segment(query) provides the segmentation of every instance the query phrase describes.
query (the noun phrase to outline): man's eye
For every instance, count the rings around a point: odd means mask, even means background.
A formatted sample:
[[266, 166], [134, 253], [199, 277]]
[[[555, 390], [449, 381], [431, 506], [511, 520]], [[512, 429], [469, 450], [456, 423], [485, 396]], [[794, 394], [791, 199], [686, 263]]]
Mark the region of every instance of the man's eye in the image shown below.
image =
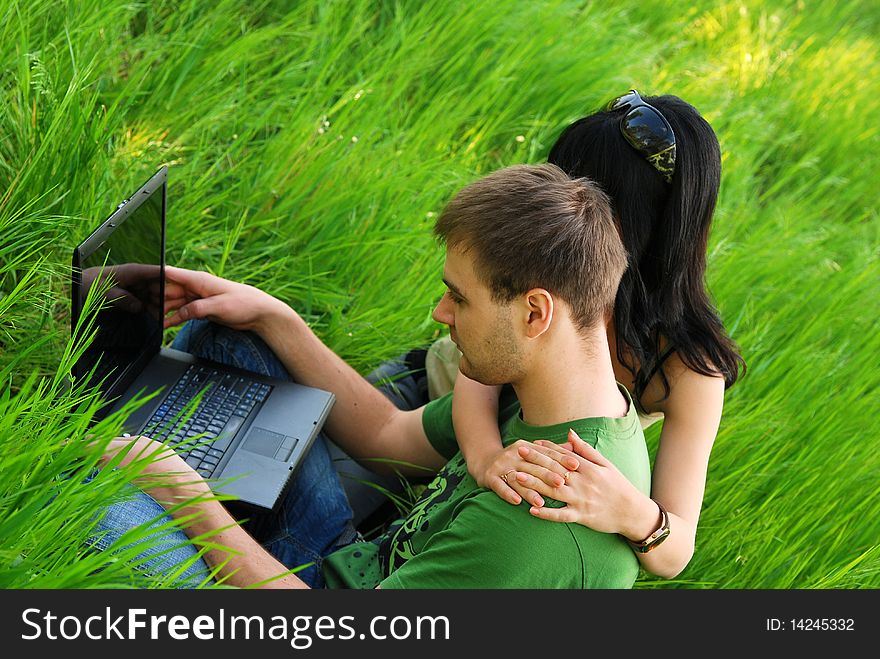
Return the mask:
[[462, 302], [462, 298], [461, 298], [457, 295], [451, 291], [447, 291], [447, 294], [450, 300], [455, 304], [459, 304]]

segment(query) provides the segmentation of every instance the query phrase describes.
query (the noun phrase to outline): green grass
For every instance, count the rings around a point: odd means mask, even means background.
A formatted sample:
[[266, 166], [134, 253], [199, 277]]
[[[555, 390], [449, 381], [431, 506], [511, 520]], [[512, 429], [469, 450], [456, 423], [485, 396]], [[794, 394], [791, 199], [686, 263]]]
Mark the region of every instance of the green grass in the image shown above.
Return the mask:
[[[680, 577], [667, 583], [643, 576], [639, 587], [850, 588], [880, 586], [880, 479], [878, 382], [880, 288], [878, 200], [878, 5], [873, 2], [536, 3], [301, 2], [69, 2], [0, 0], [0, 546], [0, 587], [124, 586], [144, 583], [128, 565], [80, 548], [95, 510], [124, 492], [134, 470], [107, 471], [96, 485], [80, 482], [95, 462], [81, 444], [95, 396], [65, 386], [71, 359], [68, 276], [71, 247], [161, 164], [170, 164], [168, 261], [261, 286], [303, 312], [326, 342], [362, 371], [439, 333], [429, 314], [441, 291], [442, 253], [429, 235], [433, 217], [460, 186], [502, 165], [542, 161], [562, 127], [632, 85], [645, 93], [676, 93], [700, 109], [719, 133], [724, 161], [722, 191], [710, 244], [709, 287], [749, 365], [749, 373], [727, 396], [722, 426], [712, 456], [695, 557]], [[109, 438], [120, 426], [111, 418], [96, 430]]]

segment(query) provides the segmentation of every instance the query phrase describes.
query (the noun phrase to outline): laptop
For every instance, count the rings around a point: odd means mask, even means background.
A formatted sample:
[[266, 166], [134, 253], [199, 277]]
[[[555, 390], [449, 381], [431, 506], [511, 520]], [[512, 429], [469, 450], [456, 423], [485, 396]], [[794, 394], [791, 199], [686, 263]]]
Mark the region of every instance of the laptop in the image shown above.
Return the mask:
[[332, 393], [201, 359], [187, 353], [163, 347], [165, 240], [167, 185], [167, 167], [163, 167], [129, 198], [121, 202], [113, 213], [73, 251], [72, 287], [72, 331], [76, 331], [88, 292], [97, 283], [105, 298], [95, 320], [96, 338], [75, 365], [74, 377], [100, 388], [105, 404], [93, 422], [121, 408], [135, 396], [159, 392], [124, 421], [124, 432], [169, 442], [219, 492], [236, 497], [246, 509], [271, 510], [278, 507], [286, 488], [321, 429], [335, 400]]

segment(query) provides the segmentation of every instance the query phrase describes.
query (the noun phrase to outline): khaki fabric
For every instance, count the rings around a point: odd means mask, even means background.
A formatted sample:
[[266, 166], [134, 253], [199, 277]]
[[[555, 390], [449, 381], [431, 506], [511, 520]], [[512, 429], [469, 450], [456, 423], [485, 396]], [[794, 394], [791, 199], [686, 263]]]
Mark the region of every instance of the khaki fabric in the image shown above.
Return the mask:
[[644, 431], [646, 429], [655, 423], [664, 419], [664, 414], [660, 412], [653, 414], [645, 414], [638, 410], [637, 409], [639, 420]]
[[435, 341], [428, 350], [425, 361], [429, 398], [434, 400], [443, 396], [452, 391], [459, 369], [460, 352], [449, 336], [447, 335]]

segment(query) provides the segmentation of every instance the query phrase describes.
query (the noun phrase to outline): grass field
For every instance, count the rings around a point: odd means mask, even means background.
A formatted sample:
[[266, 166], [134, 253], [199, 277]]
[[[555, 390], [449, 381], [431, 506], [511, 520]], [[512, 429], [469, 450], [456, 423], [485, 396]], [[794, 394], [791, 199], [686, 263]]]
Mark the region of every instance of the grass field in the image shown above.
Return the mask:
[[[161, 164], [169, 164], [168, 262], [258, 284], [298, 309], [328, 344], [362, 371], [438, 334], [429, 312], [441, 293], [442, 252], [429, 236], [434, 216], [460, 186], [502, 165], [542, 161], [563, 126], [632, 86], [648, 94], [675, 93], [695, 105], [714, 126], [723, 149], [722, 191], [710, 243], [708, 286], [749, 366], [748, 375], [730, 391], [712, 459], [694, 559], [678, 579], [666, 582], [643, 576], [637, 587], [746, 588], [880, 588], [880, 406], [879, 402], [880, 226], [877, 210], [880, 9], [876, 2], [506, 2], [466, 3], [188, 0], [178, 2], [0, 1], [0, 587], [76, 587], [143, 584], [127, 564], [81, 550], [92, 513], [122, 491], [133, 472], [120, 469], [86, 485], [79, 479], [95, 464], [80, 443], [95, 395], [65, 386], [71, 359], [68, 275], [71, 247]], [[112, 421], [93, 431], [109, 437]]]

